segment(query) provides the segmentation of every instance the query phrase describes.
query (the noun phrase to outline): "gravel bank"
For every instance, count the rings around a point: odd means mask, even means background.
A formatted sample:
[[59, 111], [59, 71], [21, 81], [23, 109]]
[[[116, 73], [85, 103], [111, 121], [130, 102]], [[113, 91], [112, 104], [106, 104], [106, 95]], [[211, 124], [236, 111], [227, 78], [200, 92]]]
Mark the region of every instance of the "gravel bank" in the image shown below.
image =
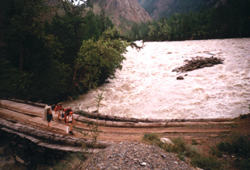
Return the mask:
[[121, 143], [113, 145], [107, 148], [103, 151], [93, 155], [87, 160], [81, 168], [83, 170], [103, 169], [114, 170], [118, 169], [127, 170], [134, 170], [143, 169], [147, 170], [151, 169], [164, 170], [189, 170], [194, 169], [184, 162], [178, 159], [174, 154], [165, 152], [157, 146], [148, 145], [140, 143], [133, 143], [121, 142]]

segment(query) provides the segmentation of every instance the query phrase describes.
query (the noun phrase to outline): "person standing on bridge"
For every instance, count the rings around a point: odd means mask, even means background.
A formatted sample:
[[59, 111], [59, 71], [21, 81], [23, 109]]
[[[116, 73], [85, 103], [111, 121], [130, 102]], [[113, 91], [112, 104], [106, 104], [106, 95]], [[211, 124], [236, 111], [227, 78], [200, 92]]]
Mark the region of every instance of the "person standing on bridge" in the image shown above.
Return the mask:
[[50, 107], [49, 106], [46, 110], [47, 117], [48, 127], [50, 127], [50, 122], [51, 122], [53, 118], [52, 111]]
[[66, 114], [66, 121], [65, 121], [69, 128], [69, 133], [73, 135], [73, 122], [74, 120], [73, 115], [73, 111], [71, 110], [67, 116]]
[[54, 112], [55, 110], [55, 114], [57, 114], [58, 118], [58, 120], [64, 120], [64, 116], [62, 104], [60, 103], [58, 103], [55, 107]]

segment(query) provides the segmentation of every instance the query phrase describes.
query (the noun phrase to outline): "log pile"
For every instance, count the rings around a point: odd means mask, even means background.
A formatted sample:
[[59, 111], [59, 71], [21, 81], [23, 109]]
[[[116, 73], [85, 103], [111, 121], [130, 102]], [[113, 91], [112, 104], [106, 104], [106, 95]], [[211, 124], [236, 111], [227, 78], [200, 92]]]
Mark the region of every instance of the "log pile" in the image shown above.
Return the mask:
[[75, 120], [85, 123], [95, 123], [101, 126], [116, 127], [130, 127], [139, 128], [166, 127], [170, 127], [175, 124], [177, 123], [178, 124], [188, 122], [194, 122], [192, 123], [199, 122], [208, 122], [206, 121], [217, 122], [229, 121], [232, 119], [152, 119], [148, 118], [144, 119], [131, 118], [127, 117], [121, 117], [109, 115], [105, 115], [100, 113], [92, 112], [91, 113], [80, 110], [75, 112], [74, 117]]
[[164, 119], [151, 119], [147, 118], [143, 119], [144, 118], [138, 119], [136, 118], [122, 117], [110, 115], [106, 115], [95, 112], [88, 112], [80, 110], [76, 111], [75, 113], [84, 117], [95, 119], [102, 120], [110, 121], [123, 122], [135, 122], [133, 123], [142, 122], [148, 123], [159, 122], [166, 122], [166, 120]]
[[186, 72], [191, 71], [202, 68], [207, 67], [211, 67], [218, 64], [223, 64], [223, 59], [218, 58], [216, 57], [212, 57], [214, 56], [206, 58], [197, 56], [198, 57], [193, 58], [190, 60], [185, 60], [185, 64], [183, 66], [176, 68], [173, 70], [171, 71], [176, 72]]
[[58, 134], [51, 132], [31, 127], [32, 126], [25, 125], [20, 123], [16, 123], [9, 121], [0, 118], [0, 130], [13, 134], [17, 135], [30, 141], [40, 146], [51, 149], [67, 151], [79, 152], [83, 151], [82, 148], [83, 143], [86, 147], [94, 149], [101, 149], [106, 147], [110, 144], [109, 143], [100, 141], [93, 143], [93, 141], [85, 139], [79, 138], [74, 137], [66, 135]]

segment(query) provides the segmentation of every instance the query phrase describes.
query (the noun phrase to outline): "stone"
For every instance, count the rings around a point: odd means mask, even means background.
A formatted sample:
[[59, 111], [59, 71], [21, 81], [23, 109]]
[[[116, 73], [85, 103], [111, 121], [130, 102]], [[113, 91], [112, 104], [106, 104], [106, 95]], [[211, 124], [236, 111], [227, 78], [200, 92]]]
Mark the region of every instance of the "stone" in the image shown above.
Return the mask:
[[183, 76], [179, 76], [175, 79], [180, 80], [184, 80], [184, 77]]
[[166, 155], [162, 154], [161, 155], [162, 158], [166, 158]]
[[174, 144], [169, 138], [160, 138], [160, 141], [163, 143], [171, 145], [175, 145]]
[[140, 165], [142, 166], [146, 166], [148, 164], [145, 162], [141, 162]]

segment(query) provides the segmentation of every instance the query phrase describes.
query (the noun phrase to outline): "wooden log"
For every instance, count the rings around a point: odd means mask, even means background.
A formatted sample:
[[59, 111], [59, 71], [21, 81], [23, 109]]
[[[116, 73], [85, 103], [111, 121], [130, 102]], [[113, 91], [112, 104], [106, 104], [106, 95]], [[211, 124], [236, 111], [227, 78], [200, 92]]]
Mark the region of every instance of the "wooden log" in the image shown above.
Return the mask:
[[109, 115], [104, 115], [99, 113], [91, 112], [91, 113], [84, 111], [78, 110], [80, 111], [76, 111], [75, 113], [82, 116], [95, 119], [104, 120], [114, 121], [129, 122], [166, 122], [166, 120], [164, 119], [151, 119], [147, 118], [143, 119], [144, 118], [139, 119], [135, 118], [122, 117]]
[[40, 107], [44, 108], [46, 105], [47, 104], [36, 102], [28, 101], [28, 100], [14, 99], [9, 99], [10, 101], [14, 101], [15, 102], [27, 104]]
[[0, 126], [3, 127], [4, 127], [19, 133], [30, 136], [42, 141], [45, 141], [45, 143], [58, 144], [62, 144], [70, 146], [82, 146], [82, 144], [84, 144], [88, 147], [93, 148], [104, 148], [106, 147], [111, 144], [106, 142], [100, 141], [96, 141], [98, 142], [94, 143], [90, 140], [77, 138], [71, 136], [53, 133], [51, 132], [33, 128], [23, 124], [17, 123], [13, 123], [9, 121], [3, 120], [5, 119], [0, 118]]
[[83, 148], [79, 146], [77, 147], [64, 145], [54, 144], [47, 143], [43, 142], [40, 140], [34, 137], [23, 134], [24, 133], [17, 132], [13, 130], [6, 128], [1, 128], [1, 130], [11, 134], [13, 134], [25, 139], [26, 139], [39, 146], [42, 147], [54, 150], [57, 150], [69, 152], [81, 152], [92, 153], [96, 153], [100, 151], [102, 149], [95, 149], [91, 148], [87, 149], [83, 149]]
[[101, 120], [97, 119], [93, 119], [85, 117], [79, 115], [75, 115], [74, 118], [76, 120], [85, 123], [95, 123], [101, 126], [116, 127], [135, 127], [139, 128], [150, 127], [165, 127], [167, 126], [167, 122], [130, 122], [124, 121], [126, 122], [117, 121]]
[[[77, 111], [74, 115], [75, 120], [86, 123], [97, 123], [97, 124], [102, 126], [119, 127], [166, 127], [168, 123], [175, 122], [205, 122], [209, 121], [216, 122], [221, 122], [230, 121], [233, 119], [140, 119], [132, 118], [120, 117], [108, 115], [103, 115], [99, 113], [90, 113], [82, 111]], [[4, 100], [0, 100], [1, 107], [2, 107], [19, 112], [24, 114], [37, 116], [41, 117], [42, 115], [43, 114], [40, 112], [44, 111], [40, 108], [37, 108], [33, 106], [30, 106], [26, 104], [15, 103], [15, 102]]]
[[2, 108], [6, 108], [6, 109], [21, 113], [22, 113], [32, 116], [37, 116], [42, 117], [43, 113], [43, 108], [38, 107], [22, 103], [19, 103], [7, 100], [0, 100], [0, 105]]

